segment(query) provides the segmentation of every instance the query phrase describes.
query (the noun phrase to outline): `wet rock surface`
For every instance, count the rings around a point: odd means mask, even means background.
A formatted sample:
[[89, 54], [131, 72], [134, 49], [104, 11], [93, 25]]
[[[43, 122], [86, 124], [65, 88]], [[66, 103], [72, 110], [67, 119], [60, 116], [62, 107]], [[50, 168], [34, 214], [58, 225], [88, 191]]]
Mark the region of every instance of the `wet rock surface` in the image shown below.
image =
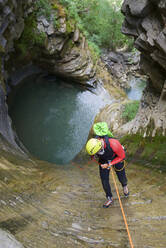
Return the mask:
[[[98, 166], [92, 162], [78, 163], [78, 161], [64, 167], [56, 165], [52, 165], [42, 161], [28, 162], [18, 159], [14, 161], [12, 156], [9, 161], [2, 154], [0, 166], [0, 184], [1, 188], [0, 211], [0, 228], [11, 233], [23, 246], [28, 248], [33, 247], [91, 247], [115, 247], [121, 248], [130, 247], [125, 227], [112, 179], [110, 177], [114, 198], [114, 204], [108, 209], [103, 209], [102, 205], [105, 199], [98, 173]], [[130, 198], [123, 198], [122, 187], [118, 184], [120, 193], [134, 245], [137, 248], [150, 247], [157, 248], [161, 247], [164, 248], [166, 240], [165, 233], [166, 224], [165, 207], [166, 201], [165, 174], [161, 174], [133, 164], [128, 164], [127, 170], [130, 192]]]
[[124, 134], [125, 133], [137, 133], [141, 132], [144, 137], [149, 136], [155, 137], [156, 134], [159, 134], [165, 136], [166, 124], [166, 114], [165, 93], [165, 87], [166, 89], [165, 83], [161, 94], [161, 95], [152, 89], [149, 83], [148, 83], [146, 88], [144, 89], [142, 98], [141, 102], [136, 118], [130, 122], [122, 126], [118, 131]]
[[[9, 76], [9, 72], [5, 65], [10, 59], [10, 53], [14, 47], [14, 40], [18, 40], [22, 33], [24, 26], [24, 17], [32, 12], [31, 1], [6, 1], [0, 1], [0, 71], [1, 95], [0, 130], [1, 134], [0, 139], [1, 148], [0, 155], [0, 220], [1, 235], [6, 239], [3, 247], [9, 247], [10, 243], [14, 248], [21, 247], [33, 248], [54, 247], [117, 247], [122, 248], [129, 247], [127, 235], [114, 188], [114, 205], [106, 210], [101, 207], [105, 198], [98, 175], [98, 169], [95, 164], [82, 164], [74, 163], [64, 167], [43, 162], [29, 159], [17, 149], [16, 137], [13, 133], [6, 103], [6, 88], [4, 83]], [[131, 194], [129, 199], [122, 198], [131, 233], [135, 247], [141, 248], [143, 247], [164, 248], [166, 243], [165, 232], [166, 225], [165, 208], [166, 201], [165, 194], [165, 175], [159, 174], [148, 169], [138, 167], [130, 164], [127, 170]], [[42, 54], [39, 58], [39, 65], [49, 69], [54, 72], [84, 83], [88, 81], [93, 85], [97, 80], [111, 88], [112, 95], [120, 101], [122, 93], [118, 92], [116, 84], [105, 70], [102, 62], [97, 70], [96, 64], [93, 60], [86, 41], [76, 28], [71, 26], [67, 32], [64, 17], [58, 15], [60, 25], [58, 30], [54, 30], [53, 23], [44, 18], [38, 19], [37, 29], [47, 34], [45, 41], [40, 50]], [[164, 61], [163, 52], [165, 48], [164, 39], [165, 31], [160, 21], [150, 22], [148, 17], [143, 24], [144, 31], [137, 41], [143, 49], [157, 47], [160, 51], [154, 52], [153, 56], [145, 58], [141, 60], [144, 64], [147, 72], [151, 71], [152, 65], [148, 63], [153, 57], [156, 62], [151, 79], [155, 88], [154, 79], [159, 76], [159, 83], [156, 88], [159, 93], [155, 96], [150, 89], [149, 98], [145, 98], [144, 104], [152, 110], [154, 109], [159, 122], [159, 126], [163, 127], [163, 117], [158, 119], [158, 112], [165, 115], [165, 85], [162, 89], [165, 66], [160, 63]], [[144, 1], [143, 8], [139, 0], [139, 12], [135, 9], [134, 5], [128, 0], [126, 6], [131, 4], [133, 16], [128, 17], [128, 22], [139, 24], [139, 17], [143, 18], [149, 15], [150, 11], [148, 1]], [[161, 13], [164, 21], [165, 7], [162, 1], [158, 2], [153, 1]], [[15, 72], [20, 65], [16, 60], [16, 55], [9, 71]], [[161, 32], [156, 31], [153, 35], [149, 32], [154, 24]], [[137, 30], [133, 26], [129, 32], [137, 36]], [[150, 19], [156, 19], [156, 14], [150, 15]], [[149, 45], [146, 41], [146, 32], [149, 36]], [[28, 57], [30, 63], [33, 57]], [[155, 109], [158, 103], [160, 108]], [[145, 120], [146, 127], [146, 118], [142, 115]]]
[[0, 231], [0, 235], [1, 247], [6, 248], [10, 248], [8, 247], [13, 248], [23, 248], [23, 247], [20, 242], [19, 242], [15, 239], [13, 235], [12, 236], [9, 232], [1, 230]]
[[[144, 134], [146, 137], [148, 129], [155, 127], [153, 134], [154, 135], [159, 131], [165, 136], [166, 124], [166, 112], [162, 107], [163, 103], [165, 106], [165, 99], [161, 102], [160, 100], [165, 91], [165, 86], [166, 70], [165, 66], [166, 62], [166, 44], [165, 40], [166, 8], [164, 1], [161, 0], [157, 1], [143, 0], [136, 1], [128, 0], [124, 0], [122, 7], [122, 11], [125, 16], [125, 20], [123, 24], [122, 31], [124, 34], [133, 36], [135, 40], [135, 47], [141, 52], [140, 67], [150, 78], [149, 83], [144, 93], [142, 100], [141, 107], [135, 121], [133, 123], [128, 129], [129, 132], [135, 133], [140, 131], [140, 129], [146, 129]], [[162, 108], [162, 111], [159, 110]], [[153, 123], [154, 125], [150, 124]]]
[[123, 52], [107, 51], [103, 51], [102, 58], [109, 72], [118, 85], [123, 89], [130, 89], [129, 81], [131, 76], [132, 75], [136, 76], [140, 78], [143, 78], [144, 76], [140, 74], [144, 74], [140, 71], [140, 63], [139, 65], [140, 59], [140, 53], [139, 51], [131, 52]]
[[86, 40], [76, 27], [73, 25], [70, 26], [70, 31], [68, 34], [67, 27], [67, 23], [66, 16], [59, 16], [57, 22], [59, 23], [58, 28], [53, 24], [54, 18], [54, 14], [53, 12], [49, 21], [45, 17], [41, 16], [37, 19], [37, 28], [39, 33], [44, 32], [47, 34], [45, 45], [43, 46], [44, 50], [41, 57], [38, 62], [44, 65], [47, 65], [47, 69], [53, 73], [59, 74], [61, 76], [70, 78], [84, 82], [90, 78], [94, 77], [96, 69]]
[[[119, 131], [120, 129], [126, 122], [122, 117], [123, 112], [125, 107], [125, 104], [130, 103], [130, 100], [126, 100], [119, 103], [117, 102], [110, 104], [106, 105], [95, 118], [95, 122], [100, 122], [105, 121], [108, 125], [114, 134], [115, 135], [119, 135]], [[128, 122], [126, 125], [128, 126]]]

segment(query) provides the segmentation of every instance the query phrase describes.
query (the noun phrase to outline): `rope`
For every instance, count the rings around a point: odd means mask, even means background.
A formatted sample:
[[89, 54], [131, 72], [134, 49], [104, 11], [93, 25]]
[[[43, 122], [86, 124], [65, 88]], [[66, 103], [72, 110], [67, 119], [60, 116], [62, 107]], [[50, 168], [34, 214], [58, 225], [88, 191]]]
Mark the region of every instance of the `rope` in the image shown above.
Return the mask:
[[112, 167], [111, 166], [111, 170], [113, 179], [115, 186], [116, 192], [119, 200], [120, 206], [122, 213], [125, 224], [127, 231], [128, 236], [131, 248], [135, 248], [134, 247], [131, 237], [128, 226], [126, 218], [123, 207], [120, 197], [117, 185], [115, 179]]

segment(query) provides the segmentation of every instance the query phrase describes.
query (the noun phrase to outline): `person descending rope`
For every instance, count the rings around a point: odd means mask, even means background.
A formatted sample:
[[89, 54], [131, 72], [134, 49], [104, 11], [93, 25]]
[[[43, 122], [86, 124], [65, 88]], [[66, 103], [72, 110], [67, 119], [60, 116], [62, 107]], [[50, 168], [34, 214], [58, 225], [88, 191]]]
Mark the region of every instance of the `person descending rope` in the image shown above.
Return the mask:
[[99, 135], [94, 138], [92, 138], [87, 142], [86, 146], [86, 150], [88, 154], [93, 158], [91, 159], [98, 159], [99, 168], [100, 176], [103, 188], [105, 192], [107, 200], [102, 207], [107, 208], [113, 203], [113, 197], [109, 181], [109, 174], [111, 166], [113, 166], [117, 175], [118, 178], [123, 188], [123, 192], [126, 197], [129, 196], [129, 192], [127, 184], [127, 179], [124, 166], [125, 152], [123, 148], [123, 147], [118, 140], [111, 137], [111, 138], [106, 134], [108, 130], [104, 131], [102, 129], [100, 125], [101, 123], [94, 124], [94, 130], [97, 135]]

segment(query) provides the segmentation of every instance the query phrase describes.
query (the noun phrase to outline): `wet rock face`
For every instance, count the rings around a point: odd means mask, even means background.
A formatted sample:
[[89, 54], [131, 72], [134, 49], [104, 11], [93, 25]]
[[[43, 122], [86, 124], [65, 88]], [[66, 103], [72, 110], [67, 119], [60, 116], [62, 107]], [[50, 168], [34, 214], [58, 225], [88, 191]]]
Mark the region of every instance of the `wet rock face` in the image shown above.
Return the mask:
[[24, 28], [24, 17], [27, 16], [27, 12], [29, 7], [30, 7], [32, 0], [29, 0], [24, 3], [24, 1], [14, 0], [0, 0], [0, 53], [7, 53], [13, 50], [14, 43], [13, 42], [20, 37]]
[[[125, 16], [125, 19], [122, 30], [124, 34], [131, 35], [135, 37], [135, 45], [142, 53], [141, 60], [142, 68], [149, 76], [152, 82], [154, 88], [160, 92], [163, 86], [166, 73], [166, 30], [165, 26], [166, 22], [166, 17], [164, 12], [164, 8], [163, 1], [152, 1], [148, 0], [140, 1], [135, 1], [127, 0], [123, 2], [122, 11]], [[165, 10], [166, 12], [166, 5]]]
[[[141, 128], [152, 128], [150, 122], [154, 122], [154, 128], [156, 131], [152, 133], [154, 136], [158, 129], [165, 135], [166, 124], [165, 115], [166, 117], [166, 112], [161, 106], [161, 104], [165, 104], [165, 100], [160, 101], [164, 93], [166, 73], [166, 27], [165, 29], [166, 21], [166, 6], [165, 1], [159, 0], [139, 0], [135, 1], [131, 0], [124, 0], [122, 7], [122, 11], [125, 16], [125, 18], [122, 29], [123, 33], [127, 35], [132, 35], [135, 39], [135, 45], [137, 49], [141, 52], [140, 66], [149, 77], [150, 79], [148, 87], [146, 89], [142, 99], [142, 103], [139, 112], [134, 123], [135, 127], [131, 128], [136, 132]], [[149, 108], [145, 108], [148, 104]], [[147, 133], [145, 131], [145, 136]], [[154, 102], [154, 98], [156, 99]], [[162, 112], [160, 109], [162, 108]]]
[[0, 230], [0, 234], [1, 246], [4, 248], [9, 248], [7, 247], [16, 248], [23, 248], [22, 244], [17, 241], [14, 237], [14, 236], [7, 232], [2, 230]]
[[114, 80], [122, 89], [130, 89], [129, 81], [131, 75], [135, 76], [136, 74], [140, 76], [141, 78], [141, 75], [139, 75], [140, 68], [139, 64], [140, 60], [140, 52], [137, 51], [133, 53], [133, 52], [124, 52], [103, 51], [102, 57], [101, 57], [105, 64], [108, 70], [112, 76]]
[[27, 1], [25, 6], [22, 1], [10, 0], [1, 0], [0, 3], [0, 133], [5, 137], [7, 141], [15, 147], [16, 147], [20, 150], [17, 145], [15, 139], [16, 137], [12, 130], [11, 123], [10, 119], [8, 115], [8, 108], [6, 102], [6, 87], [4, 82], [7, 77], [7, 71], [4, 69], [5, 65], [4, 67], [5, 62], [9, 59], [9, 54], [13, 49], [14, 44], [14, 40], [19, 38], [23, 30], [24, 26], [24, 22], [23, 18], [24, 16], [24, 12], [26, 12], [26, 8], [31, 1]]
[[83, 82], [81, 83], [86, 84], [86, 81], [94, 77], [96, 68], [94, 63], [92, 59], [92, 56], [89, 50], [86, 40], [75, 26], [71, 26], [71, 32], [67, 33], [66, 17], [61, 17], [58, 19], [59, 25], [58, 29], [55, 29], [51, 21], [49, 22], [47, 27], [40, 19], [37, 20], [38, 24], [37, 27], [39, 31], [43, 30], [47, 35], [46, 41], [44, 47], [44, 49], [41, 60], [41, 64], [48, 65], [47, 69], [51, 72], [58, 74], [63, 77], [73, 79], [73, 80]]
[[[114, 200], [113, 205], [107, 210], [103, 209], [102, 206], [106, 199], [101, 183], [97, 165], [94, 161], [89, 161], [89, 158], [83, 159], [78, 159], [71, 164], [64, 167], [60, 167], [39, 161], [27, 162], [18, 159], [11, 163], [2, 157], [3, 164], [0, 164], [0, 192], [1, 196], [0, 203], [0, 230], [2, 227], [5, 231], [0, 231], [1, 248], [22, 248], [22, 246], [28, 248], [42, 248], [46, 247], [55, 248], [67, 247], [82, 248], [96, 247], [101, 248], [105, 247], [118, 248], [130, 247], [125, 227], [112, 177], [110, 174], [110, 179]], [[166, 202], [165, 195], [166, 187], [164, 174], [156, 172], [149, 168], [140, 167], [130, 163], [126, 168], [127, 177], [129, 182], [130, 198], [124, 198], [122, 187], [118, 183], [119, 192], [129, 226], [132, 239], [134, 243], [134, 247], [148, 247], [159, 248], [159, 242], [158, 237], [160, 237], [160, 248], [165, 248], [166, 238], [165, 232], [166, 226], [166, 221], [165, 206]], [[155, 236], [153, 231], [151, 230], [155, 230]]]

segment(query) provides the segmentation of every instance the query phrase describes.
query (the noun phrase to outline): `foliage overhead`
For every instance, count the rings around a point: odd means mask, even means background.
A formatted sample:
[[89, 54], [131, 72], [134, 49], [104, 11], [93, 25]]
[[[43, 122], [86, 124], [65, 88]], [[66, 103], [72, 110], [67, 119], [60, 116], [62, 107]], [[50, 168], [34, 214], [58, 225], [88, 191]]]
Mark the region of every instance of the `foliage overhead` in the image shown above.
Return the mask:
[[63, 4], [66, 8], [70, 17], [76, 20], [76, 22], [79, 27], [84, 33], [90, 42], [95, 43], [98, 47], [103, 48], [111, 48], [113, 49], [123, 47], [126, 45], [131, 49], [133, 41], [121, 33], [121, 28], [123, 20], [123, 16], [120, 9], [122, 1], [120, 0], [79, 0], [81, 1], [75, 0], [59, 0], [61, 4]]
[[[63, 8], [59, 7], [62, 5], [66, 10], [62, 13], [68, 18], [66, 22], [74, 22], [83, 33], [86, 37], [88, 41], [89, 47], [94, 54], [98, 57], [100, 53], [100, 49], [105, 48], [111, 49], [113, 50], [117, 48], [128, 47], [126, 48], [133, 49], [133, 40], [125, 36], [121, 32], [121, 28], [123, 20], [123, 16], [120, 9], [121, 8], [122, 0], [37, 0], [34, 2], [35, 6], [35, 11], [32, 16], [45, 16], [48, 21], [53, 21], [54, 27], [58, 27], [58, 12], [61, 8], [61, 13]], [[45, 39], [44, 34], [40, 33], [39, 40], [33, 33], [33, 26], [37, 25], [33, 21], [30, 30], [28, 29], [24, 35], [24, 40], [26, 40], [26, 43], [29, 43], [27, 39], [28, 35], [33, 38], [31, 43], [41, 43]]]

